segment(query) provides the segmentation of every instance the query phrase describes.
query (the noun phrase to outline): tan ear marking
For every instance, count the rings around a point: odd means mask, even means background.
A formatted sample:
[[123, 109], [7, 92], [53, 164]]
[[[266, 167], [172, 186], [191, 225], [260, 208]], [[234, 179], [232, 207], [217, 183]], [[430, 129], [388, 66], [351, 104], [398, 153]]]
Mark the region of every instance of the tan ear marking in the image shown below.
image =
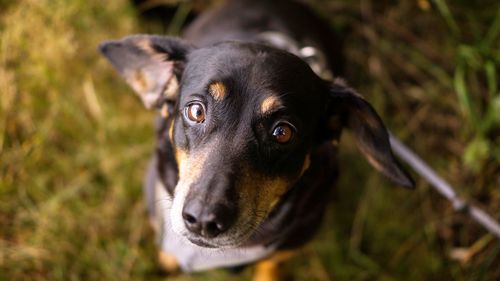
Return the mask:
[[179, 86], [177, 78], [174, 76], [172, 76], [169, 80], [166, 88], [163, 93], [163, 96], [168, 100], [174, 100], [177, 95], [179, 88]]
[[227, 94], [227, 91], [225, 85], [221, 82], [215, 82], [211, 84], [210, 84], [208, 89], [209, 93], [216, 101], [220, 101], [224, 99]]
[[153, 48], [149, 39], [141, 39], [137, 41], [135, 41], [135, 45], [138, 47], [147, 54], [158, 60], [167, 60], [168, 58], [168, 54], [164, 53], [160, 53]]
[[133, 75], [131, 78], [133, 79], [128, 79], [129, 84], [130, 84], [135, 91], [139, 93], [146, 91], [150, 87], [149, 82], [147, 78], [141, 69], [134, 71]]
[[281, 99], [280, 101], [279, 97], [273, 95], [267, 97], [262, 101], [260, 110], [261, 112], [261, 114], [265, 114], [276, 108], [280, 107], [282, 104]]
[[150, 55], [155, 53], [153, 48], [151, 47], [150, 40], [146, 39], [140, 39], [135, 42], [135, 45], [141, 49], [148, 54], [150, 54]]

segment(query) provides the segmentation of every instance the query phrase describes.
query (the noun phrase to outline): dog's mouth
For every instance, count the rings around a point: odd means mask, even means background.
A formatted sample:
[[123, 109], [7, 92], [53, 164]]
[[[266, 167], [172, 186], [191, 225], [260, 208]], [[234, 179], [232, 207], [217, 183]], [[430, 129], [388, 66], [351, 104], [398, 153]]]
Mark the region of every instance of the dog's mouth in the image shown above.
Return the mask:
[[198, 246], [206, 248], [218, 248], [218, 246], [213, 244], [209, 243], [203, 239], [197, 238], [187, 237], [188, 240], [192, 243]]
[[255, 231], [256, 230], [252, 228], [247, 230], [247, 231], [225, 235], [222, 237], [212, 238], [208, 238], [200, 237], [188, 232], [183, 235], [188, 241], [198, 246], [206, 248], [214, 248], [223, 249], [236, 248], [246, 243]]

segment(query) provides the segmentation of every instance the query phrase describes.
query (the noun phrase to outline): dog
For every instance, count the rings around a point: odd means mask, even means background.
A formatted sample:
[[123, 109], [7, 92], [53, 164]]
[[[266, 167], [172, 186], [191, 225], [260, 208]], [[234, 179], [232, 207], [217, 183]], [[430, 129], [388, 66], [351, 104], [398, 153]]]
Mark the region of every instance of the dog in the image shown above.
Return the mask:
[[169, 272], [189, 272], [256, 264], [255, 280], [281, 280], [278, 265], [311, 239], [319, 226], [338, 173], [337, 147], [343, 128], [350, 130], [359, 149], [373, 167], [398, 185], [412, 187], [414, 181], [393, 156], [385, 127], [381, 119], [367, 101], [338, 77], [342, 67], [340, 44], [326, 23], [320, 19], [304, 4], [292, 1], [230, 0], [198, 17], [184, 32], [183, 39], [166, 36], [136, 35], [102, 43], [98, 48], [142, 100], [146, 108], [158, 110], [157, 147], [146, 176], [145, 195], [151, 223], [156, 232], [162, 267]]

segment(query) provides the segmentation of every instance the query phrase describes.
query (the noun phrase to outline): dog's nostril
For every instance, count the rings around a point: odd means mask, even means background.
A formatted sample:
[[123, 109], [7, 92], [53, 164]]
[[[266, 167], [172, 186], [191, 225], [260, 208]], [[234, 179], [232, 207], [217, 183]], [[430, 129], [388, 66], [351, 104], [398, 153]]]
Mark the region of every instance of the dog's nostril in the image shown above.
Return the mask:
[[191, 224], [195, 224], [197, 221], [195, 217], [189, 214], [184, 213], [183, 216], [184, 220], [188, 223]]
[[212, 221], [205, 224], [205, 227], [203, 228], [205, 236], [212, 237], [214, 237], [223, 232], [223, 227], [222, 225], [217, 223], [217, 222]]
[[192, 233], [207, 238], [213, 238], [228, 230], [234, 221], [236, 217], [231, 209], [221, 205], [211, 206], [208, 208], [201, 208], [202, 204], [188, 204], [184, 209], [182, 215], [186, 228]]
[[194, 216], [189, 213], [185, 212], [184, 211], [182, 215], [183, 217], [184, 223], [187, 229], [191, 232], [197, 234], [201, 234], [202, 229], [202, 226], [199, 220]]

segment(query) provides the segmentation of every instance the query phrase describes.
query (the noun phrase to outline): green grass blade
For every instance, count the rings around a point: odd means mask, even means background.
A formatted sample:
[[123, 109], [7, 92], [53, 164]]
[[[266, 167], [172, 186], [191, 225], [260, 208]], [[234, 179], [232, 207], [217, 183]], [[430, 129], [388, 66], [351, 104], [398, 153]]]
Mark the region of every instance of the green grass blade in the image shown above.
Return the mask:
[[445, 1], [446, 0], [434, 0], [434, 2], [438, 9], [442, 17], [443, 17], [447, 24], [449, 28], [452, 32], [455, 37], [458, 37], [460, 34], [460, 30], [448, 6]]

